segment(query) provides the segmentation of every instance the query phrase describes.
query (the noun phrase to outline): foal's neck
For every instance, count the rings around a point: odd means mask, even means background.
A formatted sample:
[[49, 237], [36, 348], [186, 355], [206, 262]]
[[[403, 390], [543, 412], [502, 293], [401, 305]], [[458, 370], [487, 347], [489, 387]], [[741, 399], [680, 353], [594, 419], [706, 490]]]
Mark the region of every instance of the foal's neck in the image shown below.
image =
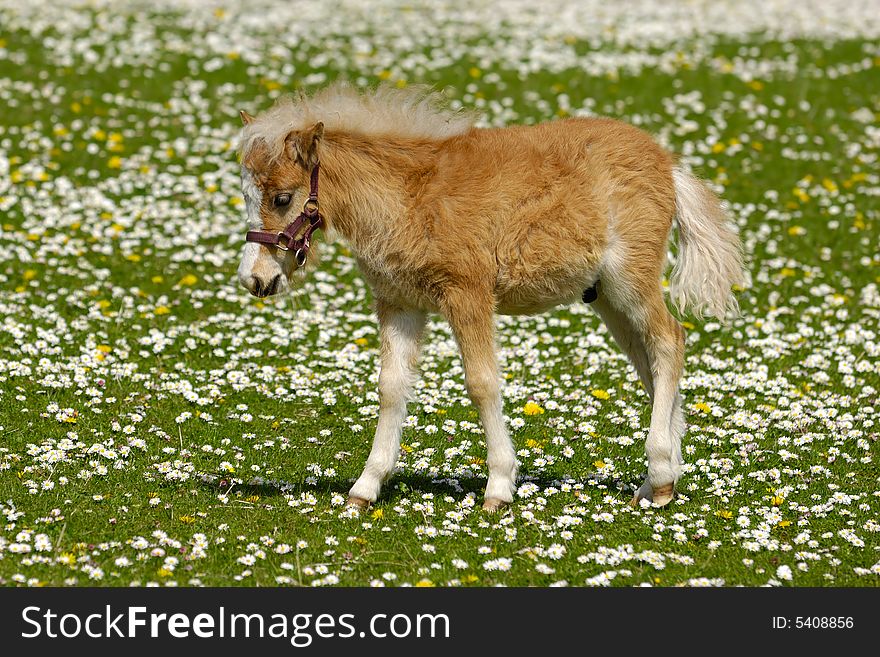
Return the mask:
[[437, 149], [437, 143], [421, 140], [358, 136], [346, 133], [326, 133], [321, 152], [321, 176], [326, 182], [322, 185], [321, 202], [330, 227], [346, 241], [356, 255], [370, 257], [377, 246], [379, 239], [394, 226], [405, 220], [412, 203], [409, 189], [414, 176], [418, 176], [426, 169], [430, 154]]

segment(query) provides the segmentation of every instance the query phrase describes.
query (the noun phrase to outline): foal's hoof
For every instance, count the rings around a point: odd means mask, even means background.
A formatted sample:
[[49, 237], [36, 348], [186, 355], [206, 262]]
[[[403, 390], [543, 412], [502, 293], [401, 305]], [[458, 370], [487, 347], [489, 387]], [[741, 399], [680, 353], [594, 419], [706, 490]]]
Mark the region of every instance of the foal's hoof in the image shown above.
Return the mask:
[[489, 513], [495, 513], [501, 511], [507, 507], [509, 503], [497, 498], [486, 498], [482, 506], [483, 510]]
[[634, 495], [630, 503], [630, 507], [637, 508], [641, 499], [646, 499], [650, 501], [654, 504], [661, 507], [665, 506], [671, 502], [674, 496], [674, 484], [669, 484], [652, 489], [646, 481]]
[[662, 507], [670, 503], [674, 496], [674, 484], [667, 484], [669, 485], [662, 486], [653, 490], [652, 502], [657, 505]]
[[346, 503], [346, 507], [355, 509], [359, 512], [366, 509], [370, 506], [370, 502], [364, 499], [352, 496], [350, 496]]

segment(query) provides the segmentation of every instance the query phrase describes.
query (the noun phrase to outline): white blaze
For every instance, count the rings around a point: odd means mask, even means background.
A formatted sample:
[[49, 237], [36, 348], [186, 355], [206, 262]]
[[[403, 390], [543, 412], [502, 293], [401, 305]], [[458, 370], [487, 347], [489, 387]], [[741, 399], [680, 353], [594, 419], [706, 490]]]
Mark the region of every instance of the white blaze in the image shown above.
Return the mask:
[[[259, 230], [263, 229], [260, 211], [262, 203], [262, 192], [255, 182], [252, 173], [242, 165], [241, 172], [242, 190], [245, 202], [248, 225], [249, 230]], [[260, 251], [259, 244], [247, 241], [243, 249], [242, 258], [238, 271], [239, 279], [243, 286], [250, 288], [248, 283], [252, 275], [252, 271]]]

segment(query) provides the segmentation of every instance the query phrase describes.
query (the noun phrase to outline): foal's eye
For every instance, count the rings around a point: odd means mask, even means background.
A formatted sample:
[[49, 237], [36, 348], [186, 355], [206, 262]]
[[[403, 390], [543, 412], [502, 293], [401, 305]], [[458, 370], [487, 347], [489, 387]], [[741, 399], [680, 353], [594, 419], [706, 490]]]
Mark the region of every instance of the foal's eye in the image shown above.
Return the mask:
[[289, 205], [291, 199], [291, 195], [286, 193], [275, 196], [274, 201], [274, 205], [277, 207], [283, 207]]

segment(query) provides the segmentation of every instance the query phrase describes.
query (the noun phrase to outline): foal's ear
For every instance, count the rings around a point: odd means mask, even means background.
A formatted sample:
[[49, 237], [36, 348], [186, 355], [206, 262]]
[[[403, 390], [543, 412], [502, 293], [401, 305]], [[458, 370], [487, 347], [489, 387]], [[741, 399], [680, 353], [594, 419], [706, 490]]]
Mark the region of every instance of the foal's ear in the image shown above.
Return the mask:
[[318, 163], [318, 145], [323, 136], [324, 130], [324, 125], [321, 121], [310, 128], [292, 132], [287, 136], [286, 141], [288, 152], [291, 158], [302, 164], [305, 168], [310, 169]]
[[244, 126], [249, 125], [255, 118], [246, 111], [241, 109], [240, 113], [240, 117]]

